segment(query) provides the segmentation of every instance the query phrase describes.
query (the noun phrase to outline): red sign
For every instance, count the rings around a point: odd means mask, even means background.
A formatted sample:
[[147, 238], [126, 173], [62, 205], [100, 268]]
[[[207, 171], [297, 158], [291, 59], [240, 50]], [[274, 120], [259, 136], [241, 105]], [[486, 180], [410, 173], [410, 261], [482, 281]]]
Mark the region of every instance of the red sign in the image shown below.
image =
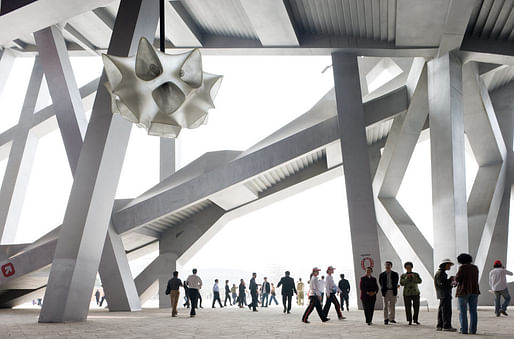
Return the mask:
[[361, 261], [361, 268], [365, 271], [367, 267], [369, 267], [373, 268], [374, 266], [374, 262], [372, 258], [370, 257], [364, 257]]
[[14, 266], [12, 263], [8, 263], [6, 264], [1, 266], [1, 270], [4, 277], [9, 277], [15, 274], [15, 271]]

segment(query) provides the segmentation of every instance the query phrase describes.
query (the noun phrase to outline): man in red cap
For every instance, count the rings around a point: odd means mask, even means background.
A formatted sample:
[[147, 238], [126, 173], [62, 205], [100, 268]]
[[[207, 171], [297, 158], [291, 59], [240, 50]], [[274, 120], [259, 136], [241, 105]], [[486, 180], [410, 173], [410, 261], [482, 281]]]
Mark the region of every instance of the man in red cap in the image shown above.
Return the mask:
[[318, 277], [320, 269], [314, 267], [312, 271], [310, 280], [309, 299], [309, 304], [302, 317], [302, 322], [309, 323], [308, 318], [315, 307], [318, 314], [322, 321], [325, 322], [329, 320], [323, 312], [321, 305], [321, 291]]
[[323, 311], [327, 318], [332, 302], [334, 304], [339, 320], [342, 320], [346, 318], [342, 314], [340, 305], [337, 299], [336, 295], [338, 288], [334, 281], [332, 275], [335, 269], [333, 266], [329, 266], [326, 272], [327, 274], [325, 286], [327, 298]]
[[[489, 276], [489, 283], [492, 291], [494, 291], [495, 297], [495, 313], [498, 318], [500, 313], [506, 316], [508, 315], [506, 311], [511, 299], [507, 286], [506, 275], [513, 275], [513, 273], [505, 269], [502, 264], [501, 260], [496, 260], [493, 265], [494, 269], [490, 271]], [[504, 301], [501, 305], [501, 298], [503, 295]]]

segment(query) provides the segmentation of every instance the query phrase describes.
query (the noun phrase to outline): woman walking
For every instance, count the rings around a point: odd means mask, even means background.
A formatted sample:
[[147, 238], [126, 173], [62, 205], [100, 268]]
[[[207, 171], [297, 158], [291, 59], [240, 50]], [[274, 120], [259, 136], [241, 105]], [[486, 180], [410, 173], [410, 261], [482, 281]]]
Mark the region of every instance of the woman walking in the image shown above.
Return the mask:
[[[418, 286], [422, 281], [422, 280], [418, 273], [412, 272], [413, 266], [412, 262], [407, 262], [403, 265], [407, 272], [401, 275], [400, 280], [400, 285], [404, 286], [403, 293], [404, 301], [407, 321], [410, 326], [413, 322], [418, 325], [420, 324], [418, 321], [420, 302], [420, 292]], [[412, 315], [412, 307], [414, 310], [414, 315]]]
[[238, 296], [239, 303], [239, 307], [242, 308], [244, 307], [243, 304], [246, 305], [246, 294], [245, 292], [246, 288], [245, 283], [243, 279], [240, 280], [239, 289], [239, 298]]
[[311, 323], [307, 320], [309, 316], [315, 307], [322, 322], [325, 322], [329, 320], [323, 312], [321, 304], [321, 288], [320, 283], [318, 277], [320, 269], [314, 267], [311, 274], [309, 296], [309, 304], [302, 317], [302, 322], [307, 323]]
[[[458, 297], [459, 311], [459, 318], [461, 326], [461, 333], [465, 334], [469, 333], [476, 334], [477, 328], [477, 307], [478, 295], [480, 294], [478, 282], [479, 272], [478, 267], [472, 264], [472, 258], [470, 254], [462, 253], [457, 258], [457, 260], [460, 265], [455, 279], [457, 283], [456, 297]], [[468, 329], [468, 321], [467, 314], [468, 304], [469, 306], [470, 320]]]
[[278, 305], [278, 302], [276, 298], [276, 292], [275, 287], [273, 283], [271, 283], [271, 297], [269, 301], [269, 305], [271, 305], [273, 301]]
[[376, 295], [379, 290], [376, 278], [372, 276], [373, 269], [371, 267], [367, 267], [365, 276], [361, 277], [360, 282], [360, 286], [361, 294], [360, 298], [362, 302], [364, 310], [367, 325], [371, 325], [372, 323], [373, 316], [376, 299]]
[[333, 302], [338, 316], [338, 319], [341, 320], [345, 319], [341, 311], [341, 307], [337, 299], [336, 295], [338, 288], [334, 281], [332, 275], [335, 269], [333, 266], [328, 266], [327, 271], [326, 286], [325, 284], [327, 298], [323, 311], [326, 317], [328, 317], [329, 310]]

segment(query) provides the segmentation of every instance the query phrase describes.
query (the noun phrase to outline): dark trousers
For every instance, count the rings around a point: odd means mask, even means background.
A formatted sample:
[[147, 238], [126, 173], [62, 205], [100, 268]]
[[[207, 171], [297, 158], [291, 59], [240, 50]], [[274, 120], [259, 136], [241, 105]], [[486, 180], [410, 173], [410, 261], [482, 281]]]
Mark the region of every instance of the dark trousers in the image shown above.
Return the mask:
[[341, 310], [344, 310], [344, 305], [346, 302], [346, 309], [349, 310], [349, 296], [346, 294], [342, 294], [341, 292], [340, 297], [340, 302]]
[[241, 308], [244, 305], [242, 304], [246, 305], [246, 295], [244, 294], [240, 294], [238, 298], [238, 303]]
[[332, 303], [334, 304], [338, 317], [338, 318], [342, 318], [341, 307], [338, 301], [335, 293], [332, 293], [327, 297], [325, 305], [323, 309], [323, 312], [326, 318], [327, 317]]
[[251, 291], [252, 302], [249, 306], [254, 309], [255, 311], [258, 304], [258, 295], [257, 291]]
[[202, 297], [199, 291], [198, 290], [198, 295], [199, 307], [202, 308]]
[[315, 308], [321, 320], [326, 320], [326, 316], [323, 312], [320, 300], [318, 296], [310, 296], [309, 299], [309, 304], [302, 317], [302, 321], [307, 321], [309, 316]]
[[440, 302], [438, 310], [438, 315], [437, 328], [447, 328], [445, 329], [451, 328], [452, 307], [451, 302], [451, 298], [442, 298], [444, 299], [440, 299]]
[[[420, 304], [420, 296], [418, 295], [416, 296], [404, 296], [404, 300], [406, 315], [407, 321], [410, 322], [414, 321], [414, 322], [418, 321], [419, 310]], [[411, 311], [412, 313], [411, 304], [414, 309], [414, 314], [413, 317]]]
[[222, 307], [223, 307], [220, 299], [220, 295], [219, 292], [213, 292], [214, 294], [212, 306], [214, 309], [215, 305], [215, 302], [218, 301], [218, 302], [221, 308]]
[[199, 295], [200, 295], [198, 290], [193, 288], [189, 288], [189, 297], [191, 305], [191, 308], [190, 315], [194, 316], [195, 314], [196, 316], [196, 308], [198, 307], [198, 303]]
[[226, 293], [225, 295], [224, 306], [226, 306], [227, 299], [229, 302], [231, 306], [232, 304], [231, 298], [229, 293]]
[[292, 299], [292, 295], [286, 296], [288, 295], [282, 295], [282, 299], [284, 310], [290, 312], [291, 308]]
[[373, 318], [374, 310], [376, 300], [376, 296], [377, 295], [373, 296], [364, 295], [361, 300], [363, 305], [366, 321], [366, 323], [371, 323]]

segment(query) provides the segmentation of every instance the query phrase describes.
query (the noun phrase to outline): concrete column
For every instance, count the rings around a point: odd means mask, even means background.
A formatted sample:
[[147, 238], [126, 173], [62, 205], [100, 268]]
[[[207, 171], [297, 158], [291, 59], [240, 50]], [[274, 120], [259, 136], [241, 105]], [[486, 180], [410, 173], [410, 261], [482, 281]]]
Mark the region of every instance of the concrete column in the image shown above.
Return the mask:
[[14, 241], [29, 181], [38, 141], [36, 137], [29, 132], [33, 122], [34, 111], [41, 85], [43, 74], [38, 58], [36, 57], [24, 102], [18, 125], [16, 126], [17, 130], [12, 141], [11, 147], [2, 185], [0, 192], [0, 243], [10, 243]]
[[[101, 78], [90, 121], [77, 165], [76, 173], [58, 242], [45, 296], [45, 301], [39, 317], [39, 322], [60, 322], [85, 320], [88, 313], [90, 300], [111, 215], [116, 190], [129, 138], [132, 125], [120, 117], [113, 115], [111, 111], [111, 98], [104, 85], [106, 78], [104, 73]], [[156, 30], [159, 13], [159, 2], [155, 0], [122, 0], [119, 8], [108, 51], [110, 55], [125, 56], [134, 55], [139, 40], [142, 35], [152, 42]]]
[[[345, 178], [353, 253], [356, 286], [359, 286], [360, 277], [365, 274], [361, 267], [361, 260], [370, 257], [374, 261], [376, 270], [375, 275], [380, 271], [381, 261], [376, 218], [368, 153], [368, 147], [366, 137], [357, 56], [336, 52], [332, 54], [337, 110], [340, 132], [344, 174]], [[377, 298], [377, 309], [382, 307], [382, 298]], [[362, 306], [359, 300], [359, 308]]]
[[15, 56], [7, 49], [0, 49], [0, 96], [2, 93], [4, 88], [7, 81], [15, 59]]
[[439, 57], [428, 62], [428, 89], [431, 151], [432, 186], [434, 241], [434, 269], [445, 258], [454, 259], [459, 253], [468, 252], [468, 240], [465, 175], [464, 134], [462, 87], [462, 64], [458, 57], [451, 53]]
[[160, 181], [161, 181], [175, 172], [175, 151], [176, 153], [175, 146], [175, 139], [167, 138], [160, 138], [160, 171], [159, 173], [160, 177]]
[[63, 140], [71, 170], [75, 172], [83, 140], [87, 126], [87, 121], [84, 110], [80, 93], [74, 77], [73, 71], [64, 39], [60, 30], [55, 25], [36, 32], [35, 31], [34, 37], [37, 44], [42, 65], [45, 75], [60, 130]]
[[[505, 144], [507, 151], [507, 172], [502, 199], [490, 245], [485, 267], [480, 280], [480, 287], [481, 291], [485, 291], [489, 290], [488, 275], [494, 261], [499, 259], [507, 267], [512, 267], [511, 263], [507, 263], [508, 239], [508, 235], [510, 228], [509, 222], [510, 212], [510, 206], [512, 191], [512, 185], [514, 181], [514, 162], [512, 150], [514, 145], [513, 141], [514, 121], [514, 99], [512, 95], [514, 88], [514, 82], [502, 87], [490, 93], [491, 100]], [[479, 305], [494, 305], [494, 296], [490, 293], [482, 293], [479, 297]]]

